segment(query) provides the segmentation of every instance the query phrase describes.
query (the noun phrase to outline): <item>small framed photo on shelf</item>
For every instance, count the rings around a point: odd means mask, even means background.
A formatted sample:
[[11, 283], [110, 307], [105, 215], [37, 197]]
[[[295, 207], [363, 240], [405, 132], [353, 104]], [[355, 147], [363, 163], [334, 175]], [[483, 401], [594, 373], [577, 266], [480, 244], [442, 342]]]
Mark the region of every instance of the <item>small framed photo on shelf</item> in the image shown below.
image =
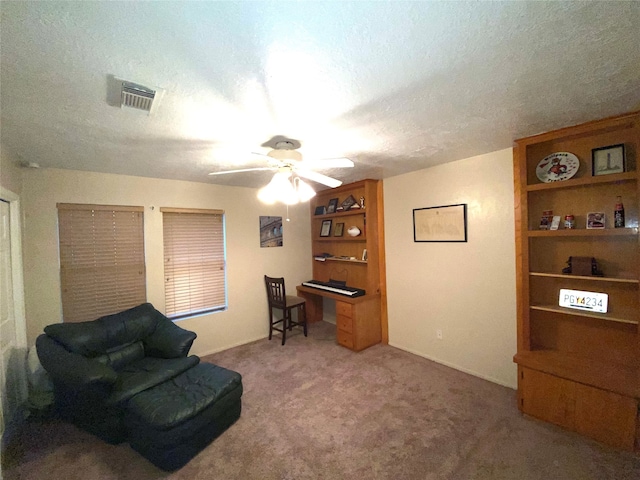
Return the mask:
[[343, 236], [344, 228], [344, 223], [336, 223], [335, 229], [334, 230], [334, 234], [332, 234], [336, 237], [340, 237]]
[[326, 212], [328, 214], [335, 213], [338, 203], [338, 198], [333, 198], [332, 200], [331, 198], [327, 207]]
[[326, 207], [324, 206], [316, 206], [314, 214], [317, 215], [322, 215], [326, 213]]
[[601, 212], [589, 212], [587, 215], [587, 229], [605, 229], [605, 213]]
[[592, 175], [594, 176], [618, 173], [623, 173], [625, 170], [625, 154], [624, 143], [610, 146], [598, 148], [592, 150]]
[[330, 234], [332, 224], [332, 220], [323, 220], [320, 233], [320, 237], [328, 237]]
[[355, 198], [351, 195], [349, 195], [341, 204], [339, 208], [339, 210], [349, 210], [356, 202]]

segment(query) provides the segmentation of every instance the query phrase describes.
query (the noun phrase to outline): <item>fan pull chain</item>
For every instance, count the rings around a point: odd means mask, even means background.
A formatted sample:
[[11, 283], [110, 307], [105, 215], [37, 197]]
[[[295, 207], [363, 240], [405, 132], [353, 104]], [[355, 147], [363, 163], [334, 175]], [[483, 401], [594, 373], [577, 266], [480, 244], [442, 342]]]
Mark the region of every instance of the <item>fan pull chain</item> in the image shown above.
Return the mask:
[[288, 222], [290, 221], [289, 214], [289, 206], [287, 203], [286, 208], [287, 213], [286, 216], [286, 221]]

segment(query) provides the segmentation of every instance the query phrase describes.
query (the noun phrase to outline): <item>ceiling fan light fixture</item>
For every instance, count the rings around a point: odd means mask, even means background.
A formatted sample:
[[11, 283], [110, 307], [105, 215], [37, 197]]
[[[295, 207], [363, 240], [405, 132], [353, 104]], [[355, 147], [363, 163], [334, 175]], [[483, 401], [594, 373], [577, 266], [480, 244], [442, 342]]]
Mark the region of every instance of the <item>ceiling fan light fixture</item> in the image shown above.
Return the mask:
[[305, 202], [309, 200], [314, 197], [316, 193], [310, 185], [298, 177], [294, 177], [294, 183], [295, 189], [300, 202]]
[[298, 203], [298, 198], [294, 187], [292, 183], [289, 179], [291, 176], [291, 171], [277, 171], [274, 175], [270, 182], [258, 192], [258, 199], [267, 204], [272, 204], [279, 201], [286, 204], [290, 205]]
[[312, 187], [297, 176], [293, 176], [290, 170], [282, 169], [275, 174], [269, 183], [258, 191], [258, 199], [264, 203], [269, 204], [280, 202], [290, 206], [301, 202], [306, 202], [317, 194]]

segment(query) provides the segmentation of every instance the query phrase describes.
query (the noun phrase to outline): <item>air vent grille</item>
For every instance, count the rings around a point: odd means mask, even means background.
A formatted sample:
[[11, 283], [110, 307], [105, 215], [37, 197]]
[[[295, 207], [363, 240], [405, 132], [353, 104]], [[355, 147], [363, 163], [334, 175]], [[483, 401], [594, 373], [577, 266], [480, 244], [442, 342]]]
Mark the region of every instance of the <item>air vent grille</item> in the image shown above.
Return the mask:
[[122, 84], [121, 106], [128, 107], [150, 112], [154, 99], [156, 95], [156, 91], [146, 87], [133, 83], [124, 81]]

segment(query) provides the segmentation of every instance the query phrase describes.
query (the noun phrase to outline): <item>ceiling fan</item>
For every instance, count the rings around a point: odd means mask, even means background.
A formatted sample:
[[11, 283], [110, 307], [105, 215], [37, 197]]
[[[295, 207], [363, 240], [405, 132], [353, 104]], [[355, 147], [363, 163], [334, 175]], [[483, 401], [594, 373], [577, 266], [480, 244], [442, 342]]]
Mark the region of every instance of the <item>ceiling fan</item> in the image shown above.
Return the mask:
[[262, 146], [272, 146], [272, 150], [265, 155], [257, 153], [255, 154], [267, 157], [267, 166], [214, 172], [209, 173], [209, 175], [220, 175], [256, 171], [272, 171], [276, 172], [270, 183], [259, 191], [258, 196], [264, 203], [273, 203], [279, 200], [289, 205], [308, 200], [314, 196], [315, 192], [302, 178], [313, 181], [332, 188], [340, 186], [342, 181], [317, 172], [315, 169], [322, 168], [349, 168], [354, 166], [354, 162], [347, 158], [333, 158], [314, 160], [303, 160], [302, 155], [297, 150], [300, 146], [300, 142], [282, 137], [276, 137]]

